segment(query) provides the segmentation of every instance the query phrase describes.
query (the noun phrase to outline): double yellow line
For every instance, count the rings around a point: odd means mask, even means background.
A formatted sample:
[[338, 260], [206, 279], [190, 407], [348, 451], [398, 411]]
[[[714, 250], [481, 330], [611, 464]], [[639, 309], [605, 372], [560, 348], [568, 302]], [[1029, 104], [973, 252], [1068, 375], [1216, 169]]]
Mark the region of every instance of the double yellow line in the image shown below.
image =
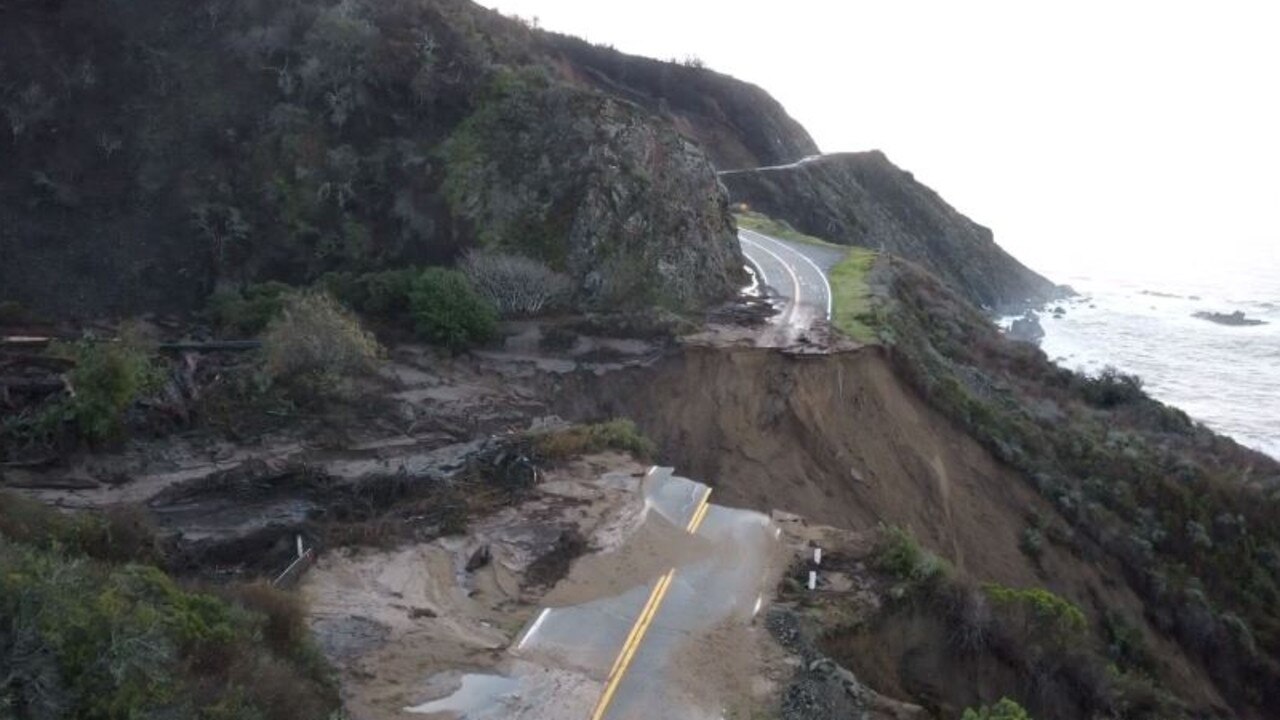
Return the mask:
[[[619, 686], [671, 585], [677, 569], [673, 568], [659, 578], [640, 614], [631, 629], [610, 671], [605, 689], [592, 714], [591, 720], [601, 720], [607, 711]], [[696, 532], [709, 510], [708, 500], [711, 492], [709, 487], [703, 495], [686, 528], [686, 532], [691, 534]]]

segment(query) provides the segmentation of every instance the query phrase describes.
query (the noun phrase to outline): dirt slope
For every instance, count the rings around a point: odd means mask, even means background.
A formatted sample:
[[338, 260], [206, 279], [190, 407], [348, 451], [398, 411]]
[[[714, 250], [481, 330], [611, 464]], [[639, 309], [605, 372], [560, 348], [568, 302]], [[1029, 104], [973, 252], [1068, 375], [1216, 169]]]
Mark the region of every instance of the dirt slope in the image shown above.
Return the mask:
[[[569, 417], [630, 416], [660, 444], [662, 457], [685, 472], [713, 484], [718, 503], [801, 514], [814, 523], [855, 530], [873, 529], [880, 522], [908, 527], [924, 543], [971, 577], [1017, 587], [1045, 587], [1073, 601], [1095, 616], [1116, 609], [1141, 619], [1142, 602], [1127, 586], [1112, 579], [1122, 577], [1118, 567], [1101, 555], [1079, 557], [1047, 542], [1039, 566], [1018, 548], [1032, 512], [1058, 526], [1066, 524], [1018, 473], [996, 460], [978, 443], [930, 407], [897, 378], [879, 348], [807, 359], [763, 350], [690, 349], [651, 368], [603, 377], [577, 376], [560, 387], [561, 412]], [[1166, 681], [1193, 705], [1223, 706], [1203, 671], [1145, 624], [1142, 633], [1168, 663]], [[885, 650], [889, 664], [921, 648], [904, 642]]]

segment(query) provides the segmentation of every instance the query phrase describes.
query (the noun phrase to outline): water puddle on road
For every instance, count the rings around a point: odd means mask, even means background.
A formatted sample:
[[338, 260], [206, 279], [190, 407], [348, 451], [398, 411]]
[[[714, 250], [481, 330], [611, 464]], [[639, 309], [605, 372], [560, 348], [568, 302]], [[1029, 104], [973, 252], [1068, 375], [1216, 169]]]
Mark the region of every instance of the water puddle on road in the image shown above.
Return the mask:
[[512, 694], [519, 687], [519, 681], [502, 676], [485, 674], [467, 674], [461, 677], [461, 686], [451, 695], [416, 706], [406, 708], [407, 712], [418, 714], [452, 713], [459, 718], [466, 718], [469, 713], [476, 713], [499, 705], [504, 697]]

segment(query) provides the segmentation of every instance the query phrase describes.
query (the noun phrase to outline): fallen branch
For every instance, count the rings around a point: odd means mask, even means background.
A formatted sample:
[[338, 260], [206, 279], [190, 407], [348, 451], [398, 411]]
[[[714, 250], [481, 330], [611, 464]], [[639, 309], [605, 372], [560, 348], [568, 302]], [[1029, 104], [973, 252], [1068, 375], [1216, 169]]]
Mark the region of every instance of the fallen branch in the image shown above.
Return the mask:
[[47, 346], [53, 338], [36, 336], [0, 336], [0, 347], [22, 347], [37, 348]]
[[234, 351], [239, 352], [254, 350], [261, 348], [262, 344], [260, 340], [230, 340], [226, 341], [190, 341], [163, 343], [158, 346], [160, 351], [181, 352], [185, 351], [196, 352]]
[[66, 387], [65, 382], [61, 379], [9, 377], [0, 377], [0, 386], [10, 392], [29, 394], [49, 394], [61, 391]]

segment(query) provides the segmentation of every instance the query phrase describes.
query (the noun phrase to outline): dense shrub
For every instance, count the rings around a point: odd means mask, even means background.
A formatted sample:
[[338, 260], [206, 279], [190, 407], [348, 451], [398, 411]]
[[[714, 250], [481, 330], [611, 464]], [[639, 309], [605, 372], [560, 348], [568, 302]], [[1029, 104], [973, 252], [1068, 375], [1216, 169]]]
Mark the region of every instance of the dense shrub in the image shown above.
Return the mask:
[[1112, 366], [1107, 366], [1095, 377], [1076, 375], [1076, 382], [1082, 397], [1091, 404], [1103, 408], [1110, 408], [1146, 399], [1141, 378], [1135, 375], [1122, 373]]
[[[338, 706], [336, 694], [318, 666], [307, 667], [261, 643], [265, 618], [259, 613], [205, 594], [184, 591], [155, 567], [134, 564], [110, 565], [0, 540], [0, 615], [5, 618], [0, 637], [0, 708], [24, 718], [112, 718], [167, 717], [176, 719], [226, 717], [283, 720], [300, 717], [323, 718]], [[306, 655], [306, 651], [291, 647], [289, 655]]]
[[345, 272], [328, 273], [320, 279], [319, 285], [349, 307], [365, 314], [394, 320], [406, 317], [410, 309], [409, 296], [414, 282], [421, 273], [417, 268], [409, 267], [399, 269], [360, 274]]
[[136, 334], [125, 332], [119, 340], [102, 342], [86, 340], [55, 350], [71, 357], [76, 363], [67, 376], [71, 391], [70, 397], [50, 410], [55, 421], [68, 421], [74, 426], [79, 436], [91, 442], [99, 442], [120, 437], [123, 433], [124, 412], [145, 393], [159, 385], [161, 375], [155, 366], [149, 348]]
[[873, 565], [876, 570], [885, 573], [911, 587], [928, 585], [947, 576], [950, 570], [942, 559], [921, 547], [911, 532], [896, 526], [883, 526], [881, 530], [880, 538], [874, 553]]
[[418, 333], [430, 342], [457, 352], [490, 339], [496, 332], [497, 314], [492, 304], [477, 294], [465, 275], [458, 271], [439, 268], [429, 268], [420, 274], [413, 284], [410, 294], [410, 308]]
[[243, 291], [223, 291], [213, 294], [208, 305], [208, 314], [222, 332], [250, 336], [260, 334], [280, 312], [287, 296], [294, 292], [293, 288], [279, 281], [248, 285]]
[[1028, 712], [1016, 702], [1007, 698], [1003, 698], [993, 706], [984, 706], [966, 709], [963, 714], [962, 720], [1032, 720]]
[[1080, 608], [1050, 591], [1042, 588], [1017, 589], [989, 583], [983, 588], [997, 608], [1013, 617], [1026, 632], [1045, 642], [1064, 646], [1076, 642], [1087, 629], [1087, 621]]
[[652, 458], [656, 453], [656, 448], [652, 441], [643, 435], [632, 421], [625, 419], [614, 419], [600, 423], [576, 426], [539, 435], [535, 438], [535, 448], [540, 455], [551, 460], [563, 460], [606, 450], [616, 450], [629, 453], [639, 459]]
[[325, 293], [310, 292], [290, 296], [286, 300], [279, 316], [268, 328], [263, 338], [267, 374], [274, 381], [295, 385], [299, 384], [317, 389], [339, 383], [345, 378], [371, 371], [381, 352], [381, 348], [371, 334], [365, 331], [355, 316]]
[[501, 315], [510, 317], [531, 316], [556, 309], [567, 300], [571, 287], [568, 277], [553, 270], [544, 263], [528, 257], [492, 251], [472, 250], [464, 256], [459, 266], [479, 295], [489, 301]]
[[48, 550], [56, 549], [75, 554], [83, 554], [99, 560], [156, 562], [162, 557], [162, 550], [149, 517], [139, 508], [131, 506], [116, 506], [99, 513], [62, 513], [38, 501], [8, 492], [0, 492], [0, 535], [13, 541]]

